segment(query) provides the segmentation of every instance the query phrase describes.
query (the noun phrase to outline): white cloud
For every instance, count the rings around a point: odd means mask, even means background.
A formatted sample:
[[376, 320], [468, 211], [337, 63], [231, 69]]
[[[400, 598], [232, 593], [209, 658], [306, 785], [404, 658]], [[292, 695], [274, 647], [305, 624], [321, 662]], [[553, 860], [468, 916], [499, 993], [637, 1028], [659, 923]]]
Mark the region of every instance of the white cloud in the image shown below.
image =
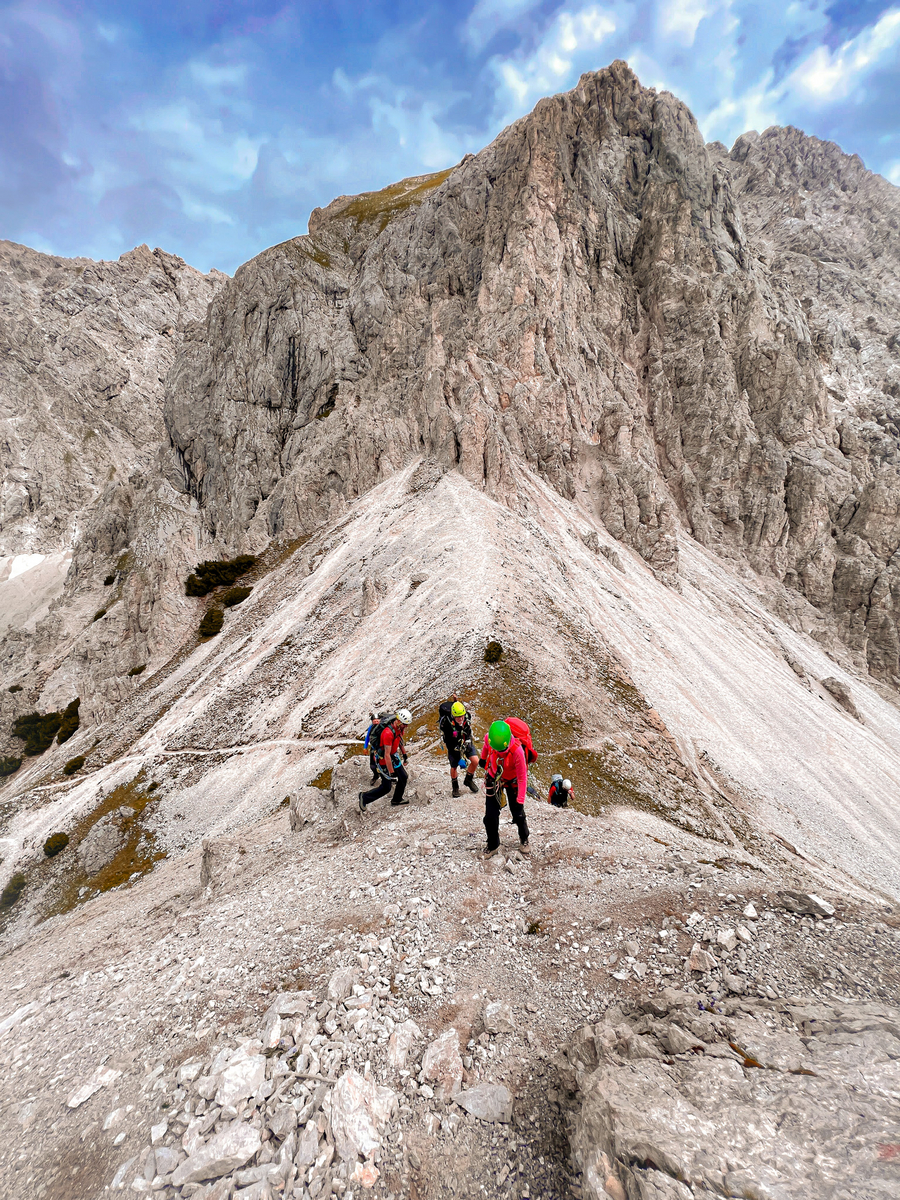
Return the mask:
[[790, 74], [790, 86], [804, 98], [816, 104], [828, 104], [846, 98], [869, 72], [881, 65], [890, 57], [896, 54], [900, 41], [900, 9], [894, 8], [882, 14], [875, 24], [862, 30], [856, 37], [846, 42], [834, 51], [820, 45]]
[[537, 47], [527, 56], [503, 60], [495, 59], [492, 65], [499, 82], [498, 97], [504, 122], [514, 119], [544, 95], [551, 94], [573, 84], [581, 70], [600, 67], [596, 51], [617, 30], [617, 20], [611, 9], [593, 4], [576, 11], [564, 10], [557, 15]]
[[130, 121], [133, 128], [150, 136], [165, 157], [174, 180], [194, 183], [209, 191], [219, 193], [234, 189], [251, 178], [256, 168], [259, 149], [264, 139], [226, 130], [220, 119], [209, 117], [189, 101], [179, 100], [166, 105], [146, 109], [135, 114]]
[[189, 65], [190, 76], [201, 86], [211, 90], [216, 90], [225, 87], [235, 87], [243, 85], [246, 79], [247, 69], [245, 64], [220, 65], [218, 66], [194, 59]]
[[715, 5], [709, 5], [702, 0], [669, 0], [661, 5], [658, 17], [660, 32], [666, 37], [676, 39], [681, 45], [689, 47], [693, 45], [700, 22], [714, 11]]
[[508, 27], [540, 4], [540, 0], [478, 0], [465, 22], [463, 26], [463, 37], [476, 52], [484, 48], [494, 35], [502, 29]]

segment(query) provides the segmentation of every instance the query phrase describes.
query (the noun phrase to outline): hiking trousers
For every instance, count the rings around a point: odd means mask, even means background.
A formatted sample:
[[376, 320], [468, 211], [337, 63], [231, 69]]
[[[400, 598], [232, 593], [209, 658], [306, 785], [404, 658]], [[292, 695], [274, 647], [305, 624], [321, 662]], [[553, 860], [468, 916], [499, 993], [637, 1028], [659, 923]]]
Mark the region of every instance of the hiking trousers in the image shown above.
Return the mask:
[[518, 801], [518, 784], [516, 780], [500, 781], [499, 786], [494, 787], [487, 778], [485, 784], [485, 812], [483, 822], [487, 836], [487, 850], [493, 850], [500, 845], [499, 827], [501, 808], [498, 802], [498, 790], [504, 790], [509, 804], [510, 814], [519, 834], [521, 844], [527, 843], [529, 836], [524, 804]]
[[[383, 778], [375, 788], [362, 793], [363, 802], [367, 805], [388, 794], [395, 785], [391, 780]], [[401, 802], [408, 779], [407, 771], [402, 764], [394, 767], [394, 778], [396, 782], [396, 788], [392, 803], [396, 804]]]

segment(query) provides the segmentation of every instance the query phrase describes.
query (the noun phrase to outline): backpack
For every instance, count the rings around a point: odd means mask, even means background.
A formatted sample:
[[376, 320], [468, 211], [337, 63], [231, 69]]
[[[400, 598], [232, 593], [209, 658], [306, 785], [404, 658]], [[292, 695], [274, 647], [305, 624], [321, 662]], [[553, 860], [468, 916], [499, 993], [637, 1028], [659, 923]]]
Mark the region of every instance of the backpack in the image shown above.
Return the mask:
[[[440, 704], [439, 709], [439, 719], [438, 726], [439, 730], [444, 738], [448, 734], [453, 726], [452, 705], [458, 701], [450, 700]], [[466, 708], [465, 721], [463, 727], [458, 727], [458, 731], [455, 740], [458, 740], [459, 734], [466, 730], [471, 737], [470, 713]]]
[[514, 736], [521, 742], [526, 758], [526, 763], [530, 765], [538, 760], [538, 755], [533, 746], [531, 732], [527, 723], [520, 719], [511, 717], [502, 718], [509, 726]]
[[378, 755], [381, 745], [381, 738], [385, 730], [396, 718], [396, 712], [383, 712], [374, 718], [367, 731], [363, 747], [371, 754]]

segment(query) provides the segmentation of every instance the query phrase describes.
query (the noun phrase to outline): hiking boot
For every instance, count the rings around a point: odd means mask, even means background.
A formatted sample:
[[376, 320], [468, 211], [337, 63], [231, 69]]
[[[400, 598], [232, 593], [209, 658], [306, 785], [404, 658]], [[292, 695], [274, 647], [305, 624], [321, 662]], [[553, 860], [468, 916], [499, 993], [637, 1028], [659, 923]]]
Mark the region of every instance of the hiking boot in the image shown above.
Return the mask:
[[488, 848], [485, 849], [482, 855], [482, 859], [489, 859], [494, 857], [499, 854], [500, 850], [500, 845], [492, 849]]
[[528, 838], [526, 840], [520, 843], [519, 849], [522, 854], [527, 855], [530, 853], [530, 844]]
[[364, 799], [364, 793], [360, 792], [358, 795], [359, 809], [362, 814], [365, 814], [366, 810], [366, 802]]
[[470, 790], [473, 794], [479, 792], [479, 787], [477, 783], [474, 779], [471, 774], [466, 774], [464, 781], [464, 786]]
[[410, 800], [405, 797], [399, 800], [395, 799], [390, 800], [391, 806], [409, 806]]
[[461, 791], [457, 780], [453, 780], [452, 783], [452, 794], [451, 792], [453, 798], [459, 798], [461, 794]]

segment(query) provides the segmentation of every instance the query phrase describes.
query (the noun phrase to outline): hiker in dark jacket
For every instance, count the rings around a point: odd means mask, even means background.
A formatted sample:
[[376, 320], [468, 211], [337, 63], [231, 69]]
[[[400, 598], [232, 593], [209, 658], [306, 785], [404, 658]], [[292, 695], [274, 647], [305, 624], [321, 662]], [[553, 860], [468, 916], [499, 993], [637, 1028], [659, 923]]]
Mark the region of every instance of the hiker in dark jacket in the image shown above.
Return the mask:
[[551, 784], [548, 796], [548, 801], [552, 806], [559, 807], [568, 807], [569, 800], [573, 798], [574, 794], [570, 780], [564, 779], [560, 774], [555, 774], [552, 778]]
[[463, 784], [474, 794], [480, 789], [474, 779], [474, 772], [478, 764], [478, 756], [474, 749], [470, 716], [464, 704], [455, 696], [439, 706], [439, 728], [447, 750], [452, 788], [452, 795], [455, 799], [461, 795], [458, 780], [458, 766], [467, 766]]

